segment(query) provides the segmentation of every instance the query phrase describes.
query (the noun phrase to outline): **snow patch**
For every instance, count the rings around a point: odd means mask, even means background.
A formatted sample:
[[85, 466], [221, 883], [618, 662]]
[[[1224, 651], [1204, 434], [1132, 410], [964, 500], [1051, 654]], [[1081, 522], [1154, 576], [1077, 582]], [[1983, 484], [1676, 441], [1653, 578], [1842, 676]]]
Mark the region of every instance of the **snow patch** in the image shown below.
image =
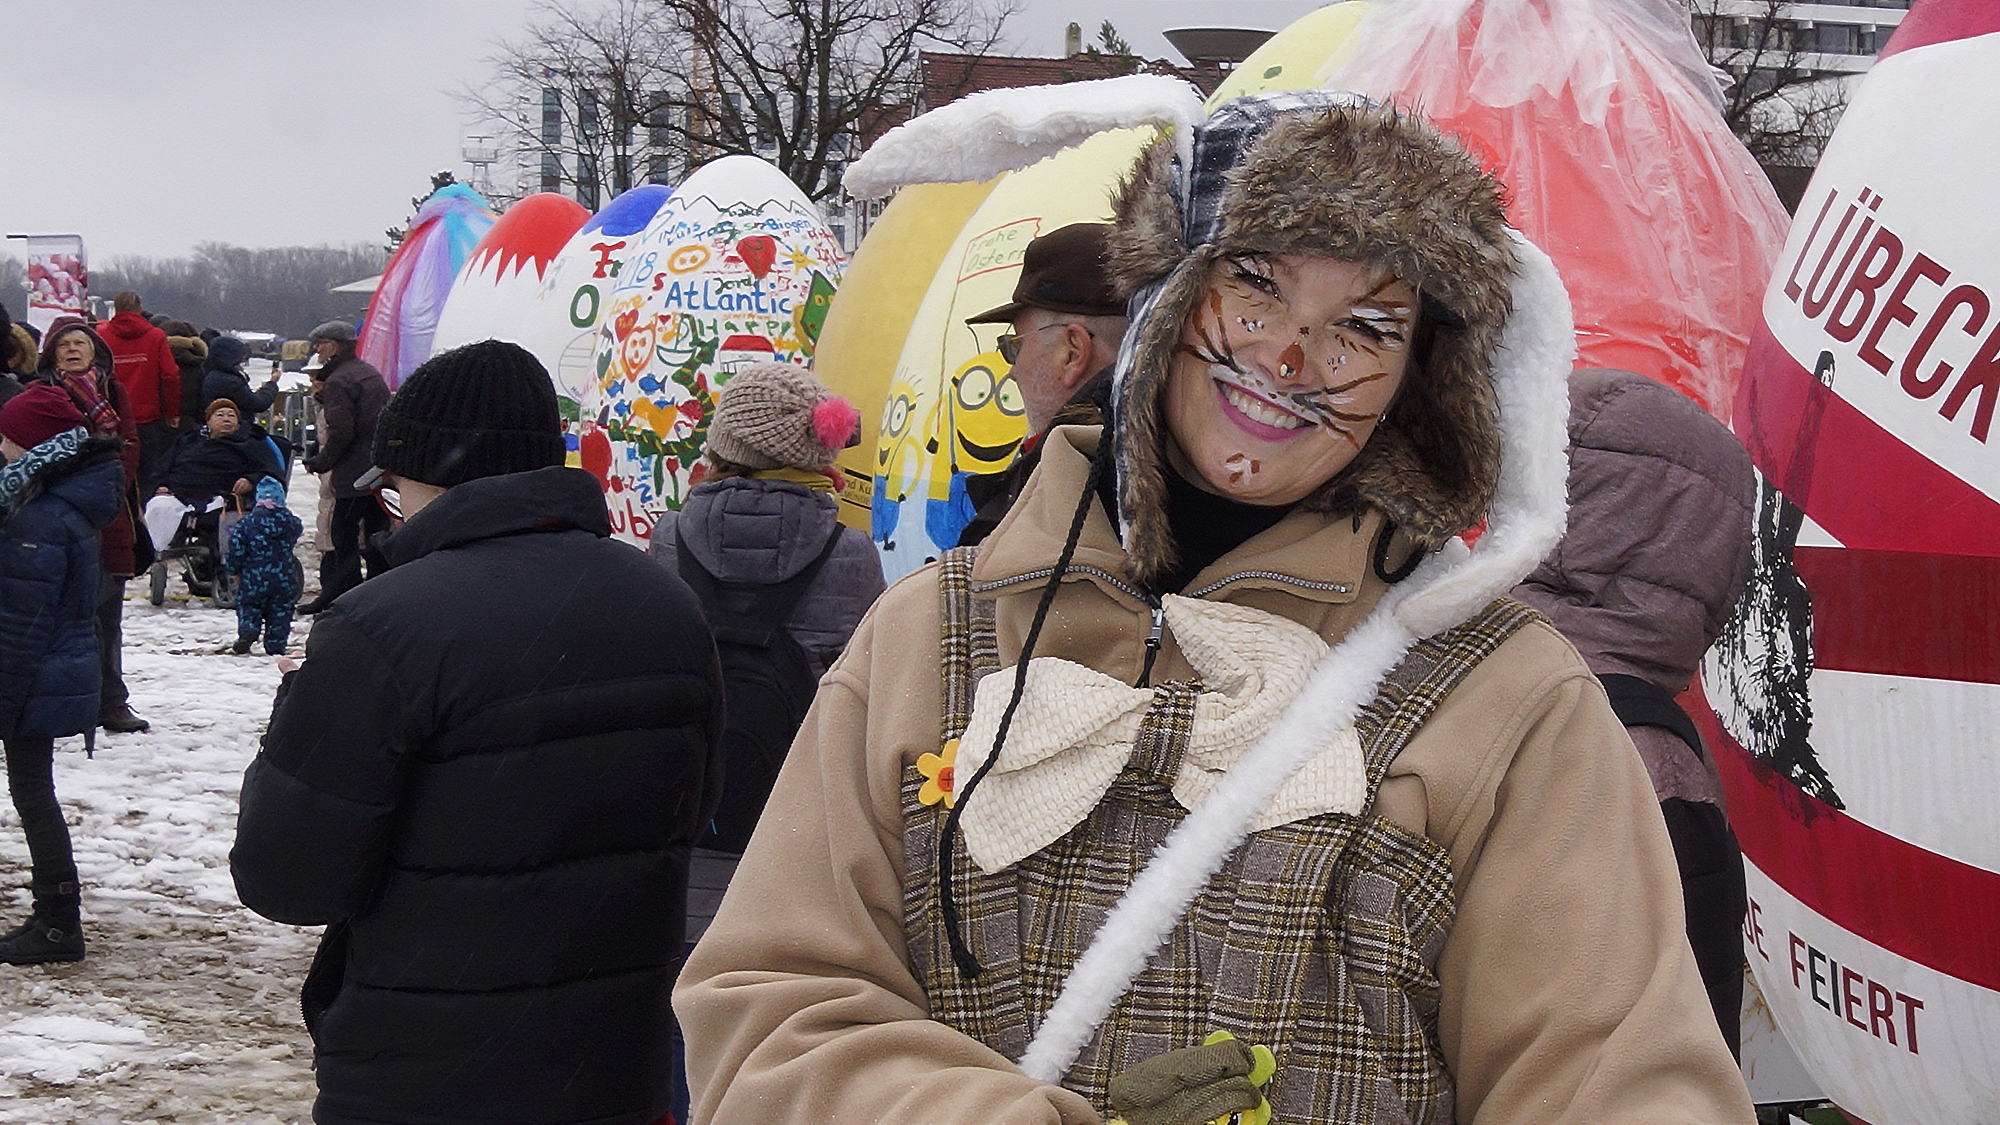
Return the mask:
[[855, 198], [877, 198], [911, 183], [981, 182], [1001, 173], [1022, 169], [1104, 131], [1152, 125], [1174, 128], [1184, 149], [1194, 124], [1204, 117], [1199, 91], [1183, 80], [1139, 73], [1110, 79], [982, 91], [937, 108], [887, 132], [846, 171], [841, 183]]
[[32, 1016], [0, 1026], [0, 1074], [12, 1078], [24, 1077], [51, 1084], [72, 1084], [85, 1074], [102, 1070], [135, 1056], [133, 1048], [146, 1044], [148, 1036], [137, 1028], [66, 1015]]

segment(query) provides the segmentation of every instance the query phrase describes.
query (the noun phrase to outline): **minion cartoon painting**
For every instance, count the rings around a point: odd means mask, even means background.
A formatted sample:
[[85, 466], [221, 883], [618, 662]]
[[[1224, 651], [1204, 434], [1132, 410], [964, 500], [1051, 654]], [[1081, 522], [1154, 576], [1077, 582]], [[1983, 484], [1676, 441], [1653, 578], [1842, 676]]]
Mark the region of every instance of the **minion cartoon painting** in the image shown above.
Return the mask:
[[[939, 550], [952, 547], [977, 510], [965, 491], [968, 477], [1000, 472], [1011, 463], [1028, 434], [1024, 400], [1005, 360], [994, 350], [974, 355], [954, 373], [947, 388], [945, 424], [932, 436], [927, 449], [932, 454], [930, 488], [925, 521], [927, 535]], [[940, 444], [949, 443], [941, 455]]]
[[920, 417], [919, 394], [903, 371], [899, 371], [888, 388], [880, 421], [874, 485], [870, 506], [870, 535], [875, 541], [888, 547], [900, 518], [902, 503], [916, 491], [925, 466], [924, 441], [932, 427], [936, 406]]

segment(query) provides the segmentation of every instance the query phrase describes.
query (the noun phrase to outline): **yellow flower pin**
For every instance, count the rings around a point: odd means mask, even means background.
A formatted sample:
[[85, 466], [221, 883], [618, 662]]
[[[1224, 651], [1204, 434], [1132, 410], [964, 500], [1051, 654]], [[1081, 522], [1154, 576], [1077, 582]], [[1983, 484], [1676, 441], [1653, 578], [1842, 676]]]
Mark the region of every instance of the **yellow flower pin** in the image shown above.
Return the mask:
[[924, 753], [917, 759], [916, 768], [925, 779], [918, 795], [920, 803], [927, 806], [935, 805], [942, 801], [948, 809], [955, 803], [955, 762], [960, 740], [954, 738], [945, 743], [940, 753]]

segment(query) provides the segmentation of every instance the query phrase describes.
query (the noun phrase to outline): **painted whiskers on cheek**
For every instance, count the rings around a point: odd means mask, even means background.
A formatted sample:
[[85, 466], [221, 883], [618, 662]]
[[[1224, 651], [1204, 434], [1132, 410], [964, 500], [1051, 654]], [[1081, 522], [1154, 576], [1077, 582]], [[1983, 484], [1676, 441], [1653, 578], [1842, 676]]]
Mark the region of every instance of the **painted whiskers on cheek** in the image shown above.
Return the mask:
[[[1219, 289], [1210, 287], [1207, 302], [1196, 306], [1190, 319], [1190, 328], [1200, 343], [1191, 344], [1184, 340], [1175, 346], [1176, 353], [1189, 355], [1211, 366], [1220, 366], [1238, 374], [1249, 374], [1236, 359], [1224, 323], [1223, 296]], [[1204, 305], [1209, 316], [1204, 317]]]
[[1386, 377], [1390, 373], [1384, 368], [1334, 386], [1306, 391], [1296, 391], [1286, 394], [1286, 399], [1308, 417], [1315, 419], [1322, 428], [1346, 440], [1358, 450], [1362, 443], [1356, 434], [1357, 427], [1379, 420], [1380, 412], [1350, 413], [1338, 408], [1354, 402], [1353, 389]]
[[1344, 438], [1358, 451], [1362, 442], [1355, 431], [1380, 419], [1381, 412], [1350, 412], [1339, 408], [1355, 403], [1354, 389], [1390, 376], [1389, 364], [1382, 353], [1402, 351], [1406, 343], [1412, 309], [1403, 303], [1384, 299], [1383, 292], [1396, 281], [1392, 275], [1383, 279], [1349, 310], [1347, 318], [1334, 328], [1332, 336], [1341, 349], [1327, 361], [1329, 369], [1338, 370], [1354, 357], [1364, 356], [1373, 369], [1349, 379], [1314, 390], [1289, 392], [1287, 399], [1327, 430]]

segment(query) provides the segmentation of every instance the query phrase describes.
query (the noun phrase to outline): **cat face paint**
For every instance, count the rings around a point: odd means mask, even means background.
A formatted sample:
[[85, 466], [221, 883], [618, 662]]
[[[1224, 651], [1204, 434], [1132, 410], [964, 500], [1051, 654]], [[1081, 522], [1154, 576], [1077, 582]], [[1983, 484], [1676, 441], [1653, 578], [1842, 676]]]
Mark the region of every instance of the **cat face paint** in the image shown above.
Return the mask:
[[1417, 315], [1418, 298], [1412, 287], [1374, 266], [1304, 255], [1229, 258], [1214, 266], [1206, 294], [1185, 322], [1166, 390], [1166, 414], [1177, 463], [1194, 480], [1219, 493], [1252, 503], [1287, 504], [1307, 496], [1353, 460], [1402, 384]]

